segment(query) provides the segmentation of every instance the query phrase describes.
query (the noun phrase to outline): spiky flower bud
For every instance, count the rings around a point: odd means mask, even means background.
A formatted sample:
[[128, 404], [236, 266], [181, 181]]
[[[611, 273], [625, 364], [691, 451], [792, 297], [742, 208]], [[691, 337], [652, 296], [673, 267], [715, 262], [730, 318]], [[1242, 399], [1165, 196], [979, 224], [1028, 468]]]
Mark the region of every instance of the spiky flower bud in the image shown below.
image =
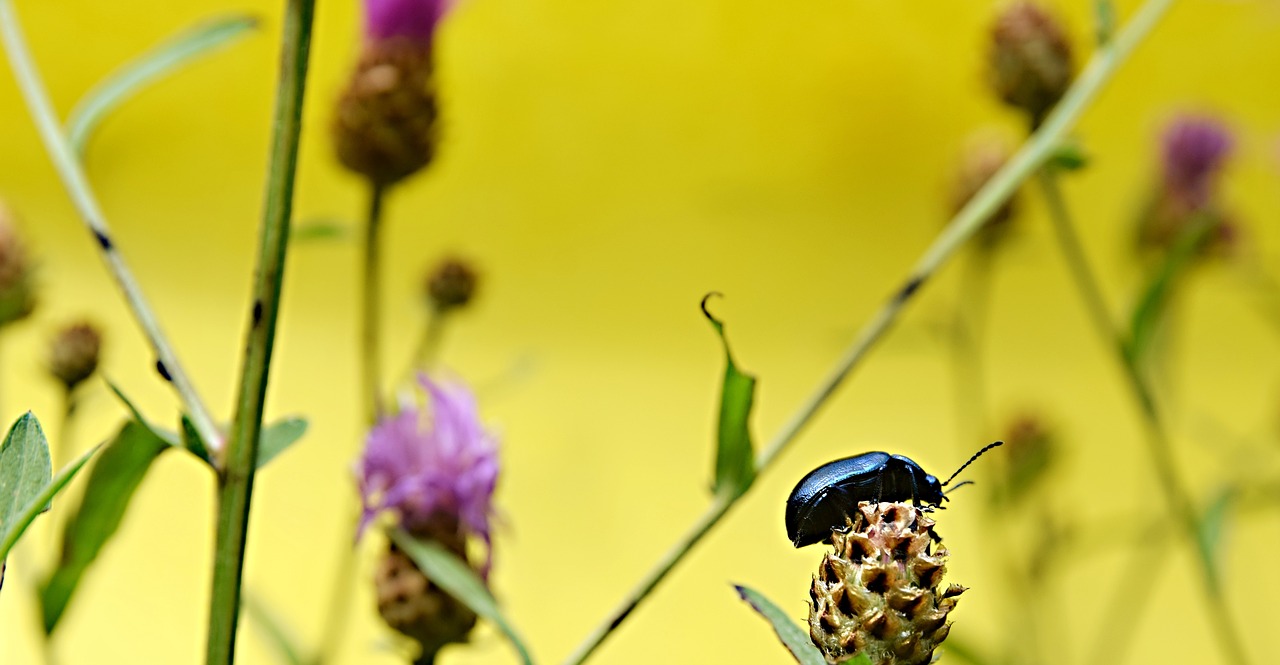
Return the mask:
[[[953, 181], [951, 201], [953, 213], [959, 212], [977, 193], [1007, 162], [1011, 153], [1007, 143], [991, 136], [979, 136], [970, 140], [965, 147]], [[1008, 235], [1009, 223], [1016, 211], [1015, 197], [1011, 197], [993, 213], [983, 226], [978, 236], [981, 247], [991, 249]]]
[[1022, 1], [1009, 6], [998, 17], [992, 32], [991, 69], [991, 84], [1002, 100], [1028, 114], [1033, 126], [1038, 126], [1065, 92], [1071, 81], [1073, 65], [1070, 45], [1064, 30], [1056, 19], [1044, 9], [1031, 2]]
[[66, 327], [59, 331], [53, 339], [50, 349], [49, 371], [70, 391], [93, 374], [98, 365], [101, 342], [101, 335], [95, 326], [86, 322], [80, 322]]
[[34, 291], [32, 287], [32, 270], [25, 246], [18, 234], [14, 214], [0, 201], [0, 326], [15, 322], [29, 316], [35, 307]]
[[1155, 194], [1153, 204], [1139, 222], [1137, 238], [1139, 248], [1163, 253], [1174, 246], [1185, 231], [1200, 222], [1207, 222], [1207, 228], [1196, 249], [1202, 255], [1230, 255], [1238, 241], [1239, 230], [1217, 201], [1217, 182], [1231, 152], [1234, 139], [1225, 125], [1215, 119], [1206, 117], [1185, 116], [1176, 119], [1166, 128], [1161, 138], [1161, 183]]
[[429, 305], [435, 312], [444, 312], [463, 307], [468, 304], [474, 295], [479, 275], [468, 262], [457, 258], [446, 258], [427, 274], [425, 282], [425, 289]]
[[947, 552], [940, 544], [934, 549], [933, 521], [919, 508], [906, 503], [881, 503], [861, 502], [845, 533], [833, 532], [833, 551], [826, 554], [813, 580], [809, 621], [811, 638], [831, 664], [840, 663], [856, 655], [866, 654], [873, 665], [923, 665], [931, 661], [934, 651], [950, 632], [947, 618], [965, 588], [954, 584], [941, 588]]
[[[441, 589], [427, 578], [408, 556], [393, 543], [380, 562], [375, 575], [375, 591], [379, 613], [391, 628], [417, 641], [425, 654], [434, 654], [448, 644], [465, 642], [477, 621], [477, 616], [472, 610]], [[420, 531], [414, 535], [420, 538], [434, 540], [465, 560], [467, 556], [465, 542], [455, 521], [452, 526], [442, 523], [430, 533]]]

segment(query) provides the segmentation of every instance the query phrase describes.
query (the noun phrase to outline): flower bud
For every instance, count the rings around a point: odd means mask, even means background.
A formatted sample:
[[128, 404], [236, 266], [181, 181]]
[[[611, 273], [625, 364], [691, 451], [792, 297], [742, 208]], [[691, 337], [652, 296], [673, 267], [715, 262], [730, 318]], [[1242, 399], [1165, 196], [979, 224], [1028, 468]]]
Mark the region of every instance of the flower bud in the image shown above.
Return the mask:
[[468, 262], [455, 258], [447, 258], [426, 275], [425, 288], [429, 305], [435, 312], [444, 312], [463, 307], [468, 304], [474, 295], [478, 279], [478, 275]]
[[98, 365], [101, 342], [101, 336], [98, 330], [89, 323], [82, 322], [65, 327], [57, 333], [52, 342], [50, 349], [49, 370], [68, 390], [72, 390], [95, 372]]
[[4, 204], [0, 201], [0, 326], [18, 321], [30, 315], [35, 305], [35, 298], [32, 286], [32, 270], [25, 246], [17, 232], [14, 216]]
[[[375, 575], [375, 589], [379, 613], [390, 627], [419, 643], [424, 654], [434, 654], [448, 644], [465, 642], [477, 621], [477, 616], [472, 610], [429, 580], [408, 556], [393, 543], [380, 562]], [[433, 534], [418, 531], [414, 537], [435, 540], [466, 561], [465, 541], [460, 534], [455, 521], [453, 529], [445, 529]]]
[[[1009, 146], [1003, 141], [990, 137], [976, 137], [968, 143], [961, 157], [952, 188], [952, 213], [958, 213], [1007, 162], [1011, 154]], [[981, 247], [992, 248], [1008, 235], [1009, 223], [1016, 210], [1015, 197], [1011, 197], [993, 213], [983, 226], [978, 236]]]
[[991, 69], [990, 83], [1003, 101], [1026, 112], [1029, 116], [1033, 127], [1037, 127], [1065, 92], [1071, 81], [1073, 64], [1070, 45], [1064, 30], [1056, 19], [1045, 10], [1030, 2], [1020, 1], [1006, 8], [998, 17], [992, 32]]
[[947, 550], [940, 545], [933, 551], [934, 523], [921, 509], [906, 503], [883, 503], [861, 502], [845, 532], [832, 532], [833, 552], [827, 553], [813, 579], [809, 620], [811, 638], [829, 663], [835, 664], [864, 653], [873, 665], [924, 665], [931, 662], [935, 648], [950, 634], [947, 618], [965, 588], [954, 584], [941, 588]]
[[1186, 230], [1206, 219], [1211, 226], [1197, 249], [1202, 254], [1229, 255], [1239, 241], [1239, 228], [1225, 211], [1217, 205], [1217, 182], [1231, 152], [1233, 137], [1224, 125], [1211, 118], [1186, 116], [1173, 121], [1161, 136], [1161, 181], [1152, 205], [1140, 220], [1137, 237], [1139, 248], [1161, 252], [1170, 250]]
[[1018, 505], [1021, 498], [1042, 480], [1058, 455], [1057, 439], [1043, 420], [1035, 415], [1027, 414], [1014, 419], [1008, 426], [1004, 437], [1006, 454], [1003, 487], [997, 487], [998, 499], [1012, 505]]

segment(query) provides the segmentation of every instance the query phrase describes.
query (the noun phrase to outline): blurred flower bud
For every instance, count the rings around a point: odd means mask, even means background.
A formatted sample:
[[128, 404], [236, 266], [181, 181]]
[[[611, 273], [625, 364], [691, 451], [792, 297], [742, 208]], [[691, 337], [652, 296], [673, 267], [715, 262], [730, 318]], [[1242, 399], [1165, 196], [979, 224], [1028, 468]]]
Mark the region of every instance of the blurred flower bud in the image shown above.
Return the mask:
[[1161, 182], [1152, 205], [1140, 220], [1137, 237], [1139, 248], [1163, 253], [1173, 248], [1181, 236], [1199, 220], [1210, 225], [1197, 250], [1202, 254], [1230, 255], [1239, 243], [1239, 226], [1216, 204], [1217, 182], [1232, 148], [1233, 137], [1223, 124], [1211, 118], [1184, 116], [1172, 122], [1161, 137]]
[[436, 130], [437, 107], [433, 81], [432, 47], [437, 26], [450, 6], [442, 0], [365, 0], [366, 32], [362, 54], [345, 91], [338, 102], [333, 125], [333, 136], [337, 155], [344, 166], [382, 186], [393, 184], [423, 168], [433, 156]]
[[[953, 215], [961, 210], [1010, 158], [1011, 152], [1009, 145], [1003, 141], [990, 136], [981, 136], [969, 141], [964, 150], [953, 182], [951, 201]], [[981, 247], [992, 248], [1008, 235], [1010, 221], [1016, 209], [1015, 196], [1011, 197], [992, 214], [979, 233], [978, 239]]]
[[434, 311], [442, 313], [466, 306], [474, 296], [479, 275], [468, 262], [457, 258], [448, 258], [441, 262], [427, 274], [425, 284], [428, 303]]
[[1065, 92], [1071, 81], [1073, 65], [1070, 45], [1065, 32], [1058, 21], [1044, 9], [1030, 2], [1020, 1], [1006, 8], [998, 17], [992, 31], [993, 46], [991, 53], [991, 83], [999, 97], [1008, 104], [1024, 111], [1029, 115], [1033, 127], [1038, 126]]
[[811, 638], [829, 663], [835, 664], [864, 653], [873, 665], [924, 665], [931, 662], [935, 649], [948, 637], [950, 626], [946, 619], [965, 588], [957, 585], [940, 588], [948, 552], [942, 545], [932, 552], [934, 522], [922, 510], [907, 503], [863, 503], [859, 505], [847, 532], [832, 532], [833, 552], [826, 554], [812, 583], [809, 622]]
[[0, 326], [15, 322], [29, 316], [35, 307], [35, 298], [32, 286], [32, 270], [25, 246], [17, 232], [15, 218], [8, 208], [0, 201]]
[[1004, 437], [1006, 454], [1005, 476], [1002, 489], [998, 489], [1000, 499], [1005, 503], [1015, 503], [1041, 481], [1057, 456], [1058, 450], [1056, 438], [1042, 419], [1034, 414], [1025, 414], [1014, 419], [1008, 426]]
[[[380, 562], [375, 575], [375, 589], [379, 613], [391, 628], [417, 641], [425, 654], [434, 654], [447, 644], [465, 642], [478, 618], [473, 611], [430, 581], [409, 557], [393, 543]], [[445, 528], [437, 540], [459, 557], [466, 561], [465, 541], [459, 536], [456, 523], [452, 530]]]
[[50, 350], [49, 369], [52, 375], [56, 378], [70, 391], [82, 382], [90, 377], [97, 369], [101, 344], [101, 334], [92, 324], [82, 322], [67, 326], [58, 332], [52, 342]]

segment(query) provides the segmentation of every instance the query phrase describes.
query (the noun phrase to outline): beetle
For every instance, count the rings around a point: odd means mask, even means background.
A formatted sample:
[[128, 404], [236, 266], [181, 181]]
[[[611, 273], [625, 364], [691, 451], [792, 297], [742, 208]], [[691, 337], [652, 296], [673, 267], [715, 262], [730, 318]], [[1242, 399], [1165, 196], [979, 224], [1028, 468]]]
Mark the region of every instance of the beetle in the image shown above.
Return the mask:
[[[883, 452], [868, 452], [830, 462], [818, 467], [802, 478], [792, 491], [786, 503], [785, 520], [788, 537], [796, 548], [821, 542], [830, 537], [832, 531], [843, 527], [860, 502], [905, 501], [910, 499], [917, 508], [924, 502], [930, 510], [948, 499], [943, 489], [961, 472], [987, 451], [1002, 445], [1003, 441], [995, 441], [977, 452], [944, 482], [929, 474], [915, 461], [905, 456]], [[965, 481], [955, 487], [973, 482]]]

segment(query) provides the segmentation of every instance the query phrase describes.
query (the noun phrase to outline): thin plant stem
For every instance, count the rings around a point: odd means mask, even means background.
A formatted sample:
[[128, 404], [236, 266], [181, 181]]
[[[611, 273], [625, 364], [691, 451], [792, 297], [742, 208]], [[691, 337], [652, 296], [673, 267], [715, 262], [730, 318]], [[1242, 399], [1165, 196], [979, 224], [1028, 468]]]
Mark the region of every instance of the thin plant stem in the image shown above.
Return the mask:
[[975, 247], [965, 258], [960, 282], [957, 308], [953, 325], [954, 395], [956, 403], [959, 449], [969, 452], [973, 442], [987, 438], [990, 428], [985, 366], [983, 355], [990, 296], [990, 275], [994, 258], [990, 249]]
[[173, 386], [201, 437], [215, 450], [222, 447], [223, 437], [161, 328], [158, 321], [122, 255], [76, 154], [69, 142], [54, 110], [24, 38], [11, 0], [0, 0], [0, 30], [10, 63], [26, 103], [52, 161], [72, 201], [99, 248], [103, 259], [155, 353], [157, 369]]
[[[1176, 471], [1172, 444], [1153, 392], [1134, 357], [1112, 320], [1096, 276], [1089, 264], [1058, 183], [1056, 173], [1050, 169], [1043, 169], [1038, 179], [1045, 197], [1059, 246], [1063, 253], [1075, 284], [1089, 311], [1091, 321], [1099, 336], [1113, 348], [1126, 377], [1128, 385], [1141, 410], [1146, 428], [1147, 451], [1173, 520], [1185, 533], [1193, 545], [1200, 542], [1198, 510], [1192, 498], [1179, 479]], [[1219, 645], [1230, 663], [1249, 663], [1238, 628], [1232, 619], [1222, 591], [1210, 551], [1205, 547], [1196, 545], [1195, 550], [1206, 601], [1205, 608]]]
[[278, 319], [292, 207], [305, 86], [314, 13], [314, 0], [288, 0], [284, 15], [279, 74], [263, 214], [252, 296], [251, 312], [234, 418], [224, 468], [219, 476], [219, 496], [206, 665], [228, 665], [234, 661], [246, 538], [267, 384]]
[[417, 372], [430, 370], [434, 365], [449, 312], [432, 307], [428, 314], [428, 318], [423, 327], [422, 332], [401, 378], [400, 384], [412, 383]]
[[72, 460], [72, 448], [74, 416], [77, 409], [76, 392], [74, 388], [63, 386], [62, 394], [63, 406], [60, 425], [58, 429], [57, 453], [53, 460], [55, 468]]
[[347, 526], [342, 531], [343, 540], [335, 576], [330, 591], [320, 644], [315, 656], [308, 662], [312, 665], [321, 665], [335, 659], [345, 636], [354, 583], [354, 572], [356, 568], [357, 552], [353, 536], [356, 532], [358, 521], [358, 515], [344, 522]]
[[[1056, 107], [1016, 153], [953, 218], [911, 269], [906, 280], [863, 328], [823, 381], [763, 449], [756, 461], [757, 476], [766, 471], [776, 459], [797, 437], [870, 350], [892, 326], [904, 306], [927, 280], [948, 260], [1013, 193], [1018, 186], [1045, 162], [1120, 66], [1172, 5], [1174, 0], [1146, 0], [1115, 38], [1098, 50]], [[717, 497], [698, 521], [642, 579], [632, 592], [625, 597], [566, 659], [566, 665], [576, 665], [585, 661], [709, 530], [722, 518], [737, 499]]]
[[362, 364], [362, 378], [366, 412], [366, 422], [370, 425], [375, 424], [383, 412], [382, 388], [381, 381], [380, 295], [381, 291], [380, 234], [385, 186], [371, 182], [363, 252], [362, 278], [361, 356]]

